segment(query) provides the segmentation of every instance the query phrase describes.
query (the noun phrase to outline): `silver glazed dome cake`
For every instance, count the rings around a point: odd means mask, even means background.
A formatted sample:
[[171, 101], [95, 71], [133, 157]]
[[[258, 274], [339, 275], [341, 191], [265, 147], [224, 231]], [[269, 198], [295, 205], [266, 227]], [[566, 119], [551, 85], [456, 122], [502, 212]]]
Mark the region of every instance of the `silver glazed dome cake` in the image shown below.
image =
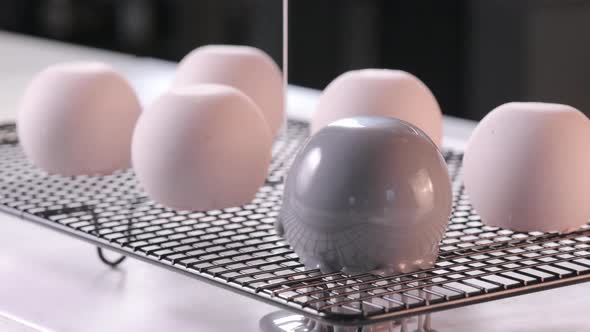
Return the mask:
[[451, 184], [446, 164], [436, 145], [419, 129], [410, 124], [394, 118], [384, 117], [355, 117], [339, 120], [325, 127], [310, 139], [296, 158], [286, 179], [283, 205], [277, 228], [309, 269], [319, 268], [324, 272], [343, 271], [349, 273], [360, 273], [373, 271], [387, 273], [410, 272], [433, 266], [438, 254], [440, 241], [444, 234], [452, 206]]

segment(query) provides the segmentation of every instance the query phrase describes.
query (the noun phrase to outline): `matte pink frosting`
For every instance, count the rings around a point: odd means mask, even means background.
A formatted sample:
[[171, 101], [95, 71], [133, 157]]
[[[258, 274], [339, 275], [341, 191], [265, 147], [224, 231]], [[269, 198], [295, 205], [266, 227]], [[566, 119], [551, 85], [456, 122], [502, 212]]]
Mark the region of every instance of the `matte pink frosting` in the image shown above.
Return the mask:
[[242, 205], [251, 201], [260, 187], [264, 184], [271, 158], [272, 137], [261, 112], [255, 103], [239, 90], [228, 86], [208, 84], [203, 84], [173, 89], [158, 98], [140, 117], [133, 137], [133, 166], [143, 187], [152, 198], [166, 206], [179, 210], [204, 210], [219, 209]]
[[486, 224], [518, 231], [565, 231], [577, 228], [590, 221], [590, 155], [587, 150], [590, 139], [590, 122], [584, 114], [572, 107], [565, 105], [541, 103], [509, 103], [498, 107], [486, 116], [477, 127], [469, 141], [464, 157], [464, 181], [466, 190], [474, 207]]
[[135, 93], [127, 81], [112, 68], [106, 64], [95, 62], [75, 62], [53, 65], [37, 74], [25, 91], [18, 114], [17, 123], [19, 139], [26, 155], [32, 163], [48, 172], [69, 176], [78, 175], [104, 175], [120, 169], [126, 169], [130, 166], [131, 154], [131, 138], [136, 121], [141, 111], [141, 107]]
[[204, 83], [211, 83], [228, 85], [237, 88], [250, 97], [260, 108], [274, 136], [283, 125], [284, 117], [284, 95], [282, 77], [280, 69], [270, 56], [258, 49], [246, 46], [220, 45], [213, 45], [197, 48], [183, 58], [178, 67], [173, 84], [176, 87]]
[[345, 73], [334, 80], [324, 91], [312, 120], [312, 132], [315, 133], [332, 122], [344, 118], [356, 116], [384, 116], [397, 118], [412, 124], [421, 129], [440, 147], [442, 142], [443, 133], [442, 114], [440, 107], [435, 97], [425, 84], [413, 75], [400, 70], [378, 69], [364, 69]]

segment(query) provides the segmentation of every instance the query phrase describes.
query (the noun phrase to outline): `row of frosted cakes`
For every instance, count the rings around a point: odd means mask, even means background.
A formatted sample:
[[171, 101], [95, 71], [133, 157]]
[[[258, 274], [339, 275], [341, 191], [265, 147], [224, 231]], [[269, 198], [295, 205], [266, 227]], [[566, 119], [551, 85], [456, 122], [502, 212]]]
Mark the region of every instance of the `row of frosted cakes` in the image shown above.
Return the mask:
[[[252, 47], [220, 45], [198, 48], [182, 59], [171, 87], [143, 110], [132, 87], [122, 75], [105, 63], [79, 62], [53, 65], [37, 74], [24, 94], [17, 123], [20, 142], [29, 161], [47, 174], [103, 176], [132, 166], [145, 192], [156, 201], [172, 209], [198, 211], [226, 208], [248, 204], [265, 181], [271, 160], [272, 143], [285, 124], [285, 90], [280, 69], [266, 53]], [[402, 70], [370, 69], [348, 72], [335, 79], [323, 92], [311, 122], [311, 136], [295, 157], [285, 182], [282, 209], [276, 224], [278, 233], [283, 236], [307, 267], [324, 271], [406, 273], [434, 266], [453, 206], [452, 185], [441, 149], [443, 142], [442, 112], [433, 92], [418, 78]], [[462, 178], [471, 203], [486, 225], [520, 231], [567, 232], [580, 228], [590, 220], [590, 205], [585, 203], [590, 194], [590, 155], [585, 145], [590, 139], [590, 122], [584, 114], [568, 105], [521, 102], [501, 105], [486, 116], [473, 132], [464, 154]]]

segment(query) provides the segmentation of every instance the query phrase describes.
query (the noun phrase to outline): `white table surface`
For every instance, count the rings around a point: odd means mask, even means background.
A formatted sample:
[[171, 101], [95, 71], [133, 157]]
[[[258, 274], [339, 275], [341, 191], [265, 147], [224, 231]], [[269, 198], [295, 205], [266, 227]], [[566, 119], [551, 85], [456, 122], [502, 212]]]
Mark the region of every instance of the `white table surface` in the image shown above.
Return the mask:
[[[101, 264], [96, 257], [95, 248], [90, 245], [8, 215], [1, 215], [0, 220], [0, 332], [49, 330], [62, 332], [95, 331], [258, 331], [258, 318], [273, 311], [273, 307], [142, 262], [128, 259], [119, 270], [112, 270]], [[91, 59], [108, 62], [125, 74], [137, 90], [144, 105], [166, 89], [175, 68], [175, 64], [159, 60], [136, 57], [0, 32], [0, 121], [13, 121], [19, 98], [26, 84], [37, 71], [52, 63], [73, 60]], [[590, 304], [590, 285], [583, 284], [545, 292], [442, 312], [434, 315], [434, 326], [439, 332], [506, 331], [590, 331], [590, 320], [587, 309]], [[289, 97], [289, 112], [293, 117], [307, 118], [314, 107], [319, 92], [292, 86]], [[474, 122], [445, 117], [445, 145], [460, 147], [473, 129]]]

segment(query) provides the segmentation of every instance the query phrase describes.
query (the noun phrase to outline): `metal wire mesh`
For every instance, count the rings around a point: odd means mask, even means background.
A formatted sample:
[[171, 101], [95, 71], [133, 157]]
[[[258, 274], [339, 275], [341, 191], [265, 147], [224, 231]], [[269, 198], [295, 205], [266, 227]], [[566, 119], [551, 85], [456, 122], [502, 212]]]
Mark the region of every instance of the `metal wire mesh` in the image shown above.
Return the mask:
[[67, 178], [47, 175], [29, 165], [18, 144], [13, 125], [0, 126], [0, 208], [28, 219], [93, 243], [250, 296], [331, 324], [359, 325], [480, 302], [583, 281], [590, 280], [590, 227], [586, 226], [575, 232], [567, 234], [547, 233], [521, 233], [485, 226], [471, 207], [460, 180], [462, 154], [446, 150], [445, 155], [454, 184], [454, 209], [436, 266], [418, 273], [392, 276], [381, 276], [373, 274], [347, 275], [340, 273], [322, 274], [316, 270], [306, 270], [284, 240], [276, 235], [273, 225], [280, 209], [282, 180], [291, 158], [307, 137], [307, 124], [291, 121], [286, 138], [278, 139], [273, 149], [274, 156], [267, 182], [251, 203], [245, 206], [205, 212], [172, 211], [146, 199], [131, 171], [122, 171], [111, 176]]

